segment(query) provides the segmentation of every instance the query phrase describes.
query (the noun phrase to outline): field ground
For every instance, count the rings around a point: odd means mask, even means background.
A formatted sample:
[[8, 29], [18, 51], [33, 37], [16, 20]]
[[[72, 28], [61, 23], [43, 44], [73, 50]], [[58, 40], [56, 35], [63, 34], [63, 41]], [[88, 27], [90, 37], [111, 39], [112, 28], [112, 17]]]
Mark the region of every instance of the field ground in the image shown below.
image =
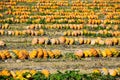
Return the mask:
[[[2, 52], [2, 50], [9, 50], [7, 51], [16, 50], [26, 50], [29, 52], [33, 50], [40, 49], [40, 48], [48, 50], [52, 50], [56, 49], [61, 51], [61, 53], [63, 56], [57, 59], [50, 59], [52, 58], [45, 59], [41, 58], [43, 59], [37, 58], [35, 55], [35, 59], [30, 59], [30, 57], [22, 60], [17, 58], [18, 59], [2, 59], [1, 54], [0, 57], [0, 71], [4, 69], [13, 70], [34, 69], [40, 71], [38, 70], [46, 69], [50, 71], [52, 73], [54, 73], [58, 71], [75, 70], [80, 70], [81, 73], [91, 73], [93, 69], [101, 69], [105, 67], [105, 68], [112, 69], [119, 68], [120, 66], [120, 13], [120, 5], [119, 7], [120, 2], [111, 2], [114, 1], [118, 1], [116, 0], [111, 0], [113, 1], [108, 2], [104, 2], [104, 0], [101, 1], [103, 2], [90, 2], [93, 0], [88, 0], [88, 2], [76, 2], [76, 0], [46, 0], [46, 2], [43, 1], [45, 0], [39, 0], [37, 1], [33, 0], [29, 0], [25, 2], [23, 1], [24, 2], [18, 0], [17, 4], [16, 4], [11, 7], [9, 4], [3, 5], [1, 1], [0, 5], [0, 19], [1, 17], [0, 24], [0, 40], [4, 41], [7, 45], [3, 47], [0, 46], [0, 55]], [[89, 54], [89, 52], [88, 51], [89, 57], [85, 58], [85, 55], [84, 58], [85, 52], [82, 52], [78, 55], [82, 54], [82, 58], [78, 59], [73, 58], [72, 54], [76, 53], [74, 52], [79, 50], [83, 51], [93, 49], [94, 47], [94, 51]], [[97, 51], [98, 49], [103, 50], [107, 48], [109, 49], [112, 48], [117, 49], [116, 53], [109, 50], [108, 53], [106, 50], [106, 57], [103, 57], [103, 52], [105, 53], [105, 51], [101, 52], [102, 56]], [[35, 38], [39, 39], [41, 37], [43, 38], [47, 41], [44, 41], [41, 45], [38, 41], [33, 46], [32, 41]], [[34, 32], [33, 36], [31, 31], [36, 32], [41, 30], [45, 31], [44, 32], [43, 36], [42, 34], [36, 36]], [[62, 41], [57, 39], [62, 36], [66, 39], [61, 45], [60, 41]], [[8, 24], [10, 28], [2, 28], [4, 24]], [[14, 54], [18, 56], [22, 54], [22, 57], [26, 56], [24, 53], [18, 54], [14, 52]], [[29, 32], [28, 33], [28, 35], [22, 33], [26, 30], [26, 31], [30, 31], [30, 35]], [[83, 25], [81, 29], [80, 29], [75, 28], [77, 24], [80, 28], [82, 24]], [[60, 24], [65, 28], [58, 28]], [[83, 42], [77, 38], [81, 38], [85, 40]], [[19, 8], [15, 8], [20, 6], [20, 10], [24, 12], [19, 12]], [[39, 28], [36, 28], [36, 24], [39, 24]], [[112, 56], [118, 53], [118, 57]], [[66, 26], [66, 24], [70, 24], [72, 26]], [[7, 31], [12, 32], [13, 30], [12, 34], [7, 32]], [[42, 57], [44, 56], [45, 52], [43, 52]], [[2, 30], [5, 31], [2, 35]], [[34, 26], [35, 28], [31, 28], [31, 26]], [[14, 2], [16, 0], [10, 0]], [[65, 31], [66, 33], [68, 35], [65, 35]], [[94, 53], [99, 55], [94, 55]], [[34, 2], [29, 2], [29, 1], [33, 1]], [[49, 54], [46, 51], [47, 55]], [[97, 39], [99, 40], [97, 43]], [[27, 57], [29, 56], [31, 55], [27, 55]], [[90, 56], [91, 53], [92, 57]], [[102, 6], [104, 5], [105, 7]], [[28, 9], [25, 8], [27, 7]], [[16, 33], [18, 32], [19, 34]], [[73, 39], [73, 44], [72, 42]], [[82, 43], [80, 44], [81, 41]], [[97, 56], [100, 55], [99, 57]]]

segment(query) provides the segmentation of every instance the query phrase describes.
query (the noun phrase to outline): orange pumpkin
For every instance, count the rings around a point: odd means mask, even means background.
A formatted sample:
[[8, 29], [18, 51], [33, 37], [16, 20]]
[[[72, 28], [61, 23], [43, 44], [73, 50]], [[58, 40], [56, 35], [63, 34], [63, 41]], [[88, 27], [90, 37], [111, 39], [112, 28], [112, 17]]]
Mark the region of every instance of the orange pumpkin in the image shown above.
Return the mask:
[[41, 49], [36, 50], [38, 51], [37, 58], [42, 58], [43, 56], [43, 50]]
[[92, 55], [92, 56], [97, 57], [98, 55], [98, 53], [96, 49], [92, 48], [91, 47], [90, 51]]
[[113, 69], [111, 69], [110, 68], [109, 73], [111, 76], [116, 76], [117, 75], [117, 71]]
[[44, 77], [49, 77], [50, 73], [48, 70], [44, 69], [40, 72], [46, 76]]
[[48, 55], [47, 51], [44, 49], [43, 52], [43, 58], [46, 59], [47, 59]]
[[39, 38], [38, 43], [40, 44], [44, 44], [45, 43], [45, 39], [43, 38]]

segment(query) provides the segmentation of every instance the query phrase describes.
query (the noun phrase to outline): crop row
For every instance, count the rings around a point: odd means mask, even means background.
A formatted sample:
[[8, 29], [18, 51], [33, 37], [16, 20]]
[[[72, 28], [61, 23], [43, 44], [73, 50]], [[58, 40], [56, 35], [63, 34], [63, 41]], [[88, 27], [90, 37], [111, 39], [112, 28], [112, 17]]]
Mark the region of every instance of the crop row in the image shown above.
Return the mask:
[[120, 31], [113, 31], [109, 30], [111, 31], [103, 30], [94, 31], [84, 30], [79, 30], [75, 31], [74, 29], [74, 31], [70, 30], [66, 31], [64, 31], [63, 34], [65, 36], [88, 36], [101, 37], [109, 37], [116, 36], [116, 37], [120, 36]]
[[63, 53], [59, 50], [55, 49], [56, 50], [51, 50], [43, 49], [39, 48], [41, 49], [38, 49], [30, 51], [24, 50], [26, 49], [20, 50], [1, 50], [0, 53], [0, 59], [4, 60], [7, 59], [11, 58], [14, 59], [22, 59], [20, 60], [29, 59], [36, 59], [34, 58], [43, 59], [49, 59], [49, 58], [51, 59], [56, 58], [54, 59], [65, 57], [67, 58], [68, 57], [75, 59], [79, 59], [89, 57], [119, 57], [120, 55], [120, 51], [118, 49], [114, 48], [107, 48], [102, 50], [93, 48], [85, 50], [82, 50], [80, 49], [76, 51], [73, 52], [75, 53]]
[[[119, 26], [117, 25], [111, 26], [113, 25], [98, 25], [100, 26], [96, 25], [91, 25], [77, 24], [45, 24], [47, 25], [41, 24], [34, 24], [27, 26], [27, 29], [41, 29], [41, 28], [45, 29], [43, 28], [48, 29], [68, 29], [79, 30], [84, 29], [88, 29], [92, 30], [90, 29], [95, 30], [102, 30], [100, 29], [104, 30], [102, 29], [111, 30], [118, 30], [119, 28]], [[4, 30], [4, 27], [3, 28]]]
[[55, 38], [42, 37], [38, 38], [33, 38], [32, 41], [32, 45], [40, 44], [43, 45], [41, 44], [52, 45], [56, 45], [54, 44], [58, 45], [61, 44], [74, 45], [74, 44], [77, 45], [81, 45], [85, 44], [92, 45], [106, 45], [110, 46], [115, 45], [119, 45], [120, 41], [120, 39], [118, 38], [112, 37], [114, 38], [107, 38], [103, 39], [99, 37], [95, 39], [85, 38], [79, 37], [81, 38], [70, 38], [62, 36], [61, 37]]
[[[47, 23], [78, 23], [76, 24], [80, 23], [97, 24], [120, 24], [119, 17], [120, 19], [119, 13], [120, 15], [119, 10], [120, 6], [119, 5], [115, 3], [111, 3], [111, 5], [110, 6], [108, 2], [104, 3], [95, 3], [94, 2], [94, 0], [92, 3], [79, 1], [74, 3], [70, 5], [70, 3], [65, 1], [58, 1], [52, 2], [49, 0], [47, 1], [49, 2], [43, 1], [44, 2], [38, 1], [39, 2], [34, 1], [32, 2], [35, 2], [34, 5], [30, 6], [28, 5], [26, 6], [22, 5], [18, 5], [18, 2], [13, 1], [3, 2], [0, 3], [0, 6], [2, 13], [0, 13], [1, 20], [0, 21], [2, 23], [33, 23], [31, 24], [40, 23], [44, 24]], [[61, 7], [70, 7], [65, 10]], [[30, 3], [26, 1], [25, 3], [28, 4]], [[103, 4], [106, 7], [102, 7]], [[6, 15], [8, 16], [6, 19]], [[102, 19], [103, 17], [104, 19], [104, 20]], [[103, 15], [104, 13], [104, 17]], [[37, 13], [34, 13], [35, 12]]]
[[[69, 30], [67, 31], [65, 31], [60, 35], [63, 36], [61, 35], [66, 36], [82, 36], [97, 37], [119, 37], [120, 35], [120, 31], [114, 31], [100, 30], [96, 32], [96, 31], [81, 30], [80, 31], [76, 30], [75, 31]], [[26, 35], [35, 36], [44, 35], [45, 33], [46, 32], [42, 29], [38, 30], [31, 30], [27, 29], [29, 30], [0, 30], [0, 35], [3, 36], [3, 35], [12, 36]]]
[[[33, 25], [24, 26], [25, 29], [31, 29], [35, 30], [40, 29], [65, 29], [78, 30], [83, 30], [81, 29], [90, 30], [110, 30], [115, 31], [119, 30], [119, 25], [98, 25], [100, 26], [96, 25], [91, 25], [77, 24], [31, 24]], [[12, 29], [12, 27], [8, 24], [0, 24], [0, 29]]]
[[44, 35], [45, 34], [43, 29], [41, 29], [37, 31], [33, 30], [6, 30], [8, 31], [4, 30], [0, 30], [0, 35], [3, 36], [4, 35], [13, 36], [26, 35], [35, 36]]
[[50, 73], [50, 71], [46, 69], [40, 70], [41, 71], [33, 70], [19, 70], [13, 71], [11, 70], [12, 71], [5, 69], [4, 68], [1, 72], [0, 70], [0, 78], [3, 80], [7, 80], [5, 79], [12, 80], [72, 80], [70, 79], [75, 80], [84, 80], [82, 79], [87, 80], [98, 80], [96, 79], [103, 80], [115, 80], [119, 79], [120, 73], [120, 68], [112, 69], [102, 68], [101, 70], [97, 69], [93, 70], [94, 71], [88, 74], [81, 74], [80, 71], [76, 70], [71, 70], [63, 72], [58, 71], [57, 73]]

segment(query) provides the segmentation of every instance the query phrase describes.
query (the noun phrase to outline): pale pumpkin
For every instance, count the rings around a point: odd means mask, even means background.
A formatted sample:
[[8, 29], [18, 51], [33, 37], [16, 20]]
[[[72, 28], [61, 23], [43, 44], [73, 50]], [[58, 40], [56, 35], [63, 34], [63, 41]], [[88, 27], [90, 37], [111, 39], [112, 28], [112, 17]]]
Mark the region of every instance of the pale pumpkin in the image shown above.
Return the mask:
[[32, 45], [34, 45], [38, 43], [38, 38], [33, 38], [32, 43]]
[[75, 51], [74, 55], [75, 55], [77, 59], [79, 59], [83, 57], [84, 55], [82, 50], [77, 50], [79, 51]]

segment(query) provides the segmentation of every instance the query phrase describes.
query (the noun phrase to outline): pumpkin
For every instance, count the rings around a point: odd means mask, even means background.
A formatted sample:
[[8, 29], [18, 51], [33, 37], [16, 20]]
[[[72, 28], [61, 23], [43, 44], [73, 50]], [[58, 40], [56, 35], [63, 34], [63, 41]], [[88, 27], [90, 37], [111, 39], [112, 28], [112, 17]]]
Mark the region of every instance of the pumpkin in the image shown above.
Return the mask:
[[50, 73], [48, 70], [44, 69], [40, 72], [46, 76], [44, 77], [49, 77]]
[[58, 39], [60, 43], [60, 44], [64, 44], [66, 40], [66, 38], [62, 36], [58, 38]]
[[1, 71], [0, 74], [2, 76], [10, 76], [11, 74], [9, 73], [11, 72], [6, 69], [5, 69]]
[[110, 50], [112, 53], [114, 57], [118, 57], [120, 55], [118, 50], [115, 48], [110, 48]]
[[75, 51], [74, 55], [75, 55], [77, 59], [79, 59], [83, 57], [84, 55], [82, 50], [77, 50], [79, 51]]
[[120, 76], [120, 67], [116, 69], [117, 75]]
[[67, 36], [70, 36], [71, 35], [71, 31], [69, 29], [67, 32]]
[[89, 52], [91, 51], [88, 50], [84, 50], [84, 52], [83, 52], [85, 57], [88, 57], [89, 56]]
[[111, 46], [113, 43], [111, 39], [106, 39], [105, 42], [105, 44]]
[[61, 51], [56, 49], [51, 51], [54, 53], [55, 57], [55, 58], [59, 58], [61, 55]]
[[37, 58], [42, 58], [43, 56], [43, 50], [41, 49], [36, 50], [38, 51]]
[[36, 36], [40, 35], [40, 32], [38, 31], [34, 31], [34, 35]]
[[91, 42], [92, 41], [88, 38], [86, 41], [86, 44], [90, 44]]
[[98, 55], [98, 53], [96, 49], [92, 48], [91, 47], [90, 51], [92, 55], [92, 56], [97, 57]]
[[5, 29], [8, 29], [9, 28], [9, 24], [4, 24]]
[[112, 57], [112, 51], [111, 53], [110, 49], [107, 48], [104, 50], [106, 54], [108, 57]]
[[119, 26], [117, 25], [113, 26], [114, 31], [115, 30], [118, 30]]
[[45, 44], [48, 44], [46, 45], [51, 44], [50, 38], [49, 40], [46, 36], [45, 38]]
[[94, 69], [92, 73], [99, 74], [101, 73], [99, 69]]
[[104, 75], [108, 75], [109, 74], [108, 69], [104, 68], [102, 68], [101, 73]]
[[33, 38], [32, 43], [32, 45], [34, 45], [38, 43], [38, 38]]
[[18, 57], [16, 53], [16, 52], [20, 52], [16, 50], [9, 51], [10, 53], [10, 55], [12, 59], [16, 59]]
[[91, 45], [95, 45], [96, 43], [96, 41], [95, 40], [91, 40]]
[[69, 38], [69, 45], [73, 45], [75, 41], [74, 40], [73, 38]]
[[47, 52], [50, 58], [54, 58], [54, 53], [50, 50], [47, 51]]
[[69, 38], [66, 38], [65, 44], [67, 44], [68, 45], [70, 41]]
[[83, 38], [79, 38], [79, 43], [82, 44], [84, 43], [84, 39]]
[[36, 58], [38, 53], [37, 50], [34, 50], [29, 53], [29, 58], [32, 59]]
[[98, 44], [103, 45], [105, 44], [104, 40], [100, 40], [99, 39]]
[[39, 43], [40, 44], [44, 44], [45, 43], [45, 39], [43, 38], [39, 38], [38, 44]]
[[61, 43], [60, 42], [57, 38], [56, 40], [56, 43], [57, 45]]
[[56, 44], [56, 39], [52, 38], [51, 40], [50, 38], [50, 41], [52, 45]]
[[1, 40], [0, 42], [0, 46], [6, 46], [5, 42]]
[[45, 30], [41, 29], [39, 31], [41, 35], [44, 35], [44, 31]]
[[8, 31], [8, 35], [12, 35], [12, 31]]
[[44, 49], [43, 50], [43, 58], [46, 59], [47, 59], [48, 55], [47, 51]]
[[32, 75], [33, 77], [34, 73], [35, 75], [37, 71], [35, 70], [31, 70], [29, 71]]
[[114, 37], [113, 39], [112, 37], [113, 44], [116, 45], [120, 42], [119, 41], [118, 39]]
[[21, 35], [20, 34], [20, 32], [16, 30], [15, 32], [15, 36]]
[[29, 26], [28, 25], [28, 29], [35, 29], [35, 25], [34, 24]]
[[63, 32], [63, 36], [67, 36], [67, 32]]
[[25, 59], [25, 56], [23, 52], [21, 51], [23, 50], [19, 51], [18, 56], [19, 59]]
[[6, 57], [4, 53], [3, 52], [2, 50], [0, 53], [0, 57], [2, 60], [6, 59]]
[[10, 58], [11, 56], [8, 50], [4, 50], [3, 52], [6, 57], [6, 58]]
[[17, 75], [16, 74], [14, 71], [10, 71], [11, 76], [14, 78], [16, 78]]
[[5, 31], [4, 30], [0, 30], [0, 35], [4, 35], [5, 33]]
[[117, 71], [113, 69], [111, 69], [110, 68], [109, 73], [111, 76], [116, 76], [117, 75]]
[[74, 31], [70, 34], [73, 36], [77, 36], [78, 35], [77, 31]]
[[35, 33], [32, 29], [30, 35], [33, 36], [35, 35]]

